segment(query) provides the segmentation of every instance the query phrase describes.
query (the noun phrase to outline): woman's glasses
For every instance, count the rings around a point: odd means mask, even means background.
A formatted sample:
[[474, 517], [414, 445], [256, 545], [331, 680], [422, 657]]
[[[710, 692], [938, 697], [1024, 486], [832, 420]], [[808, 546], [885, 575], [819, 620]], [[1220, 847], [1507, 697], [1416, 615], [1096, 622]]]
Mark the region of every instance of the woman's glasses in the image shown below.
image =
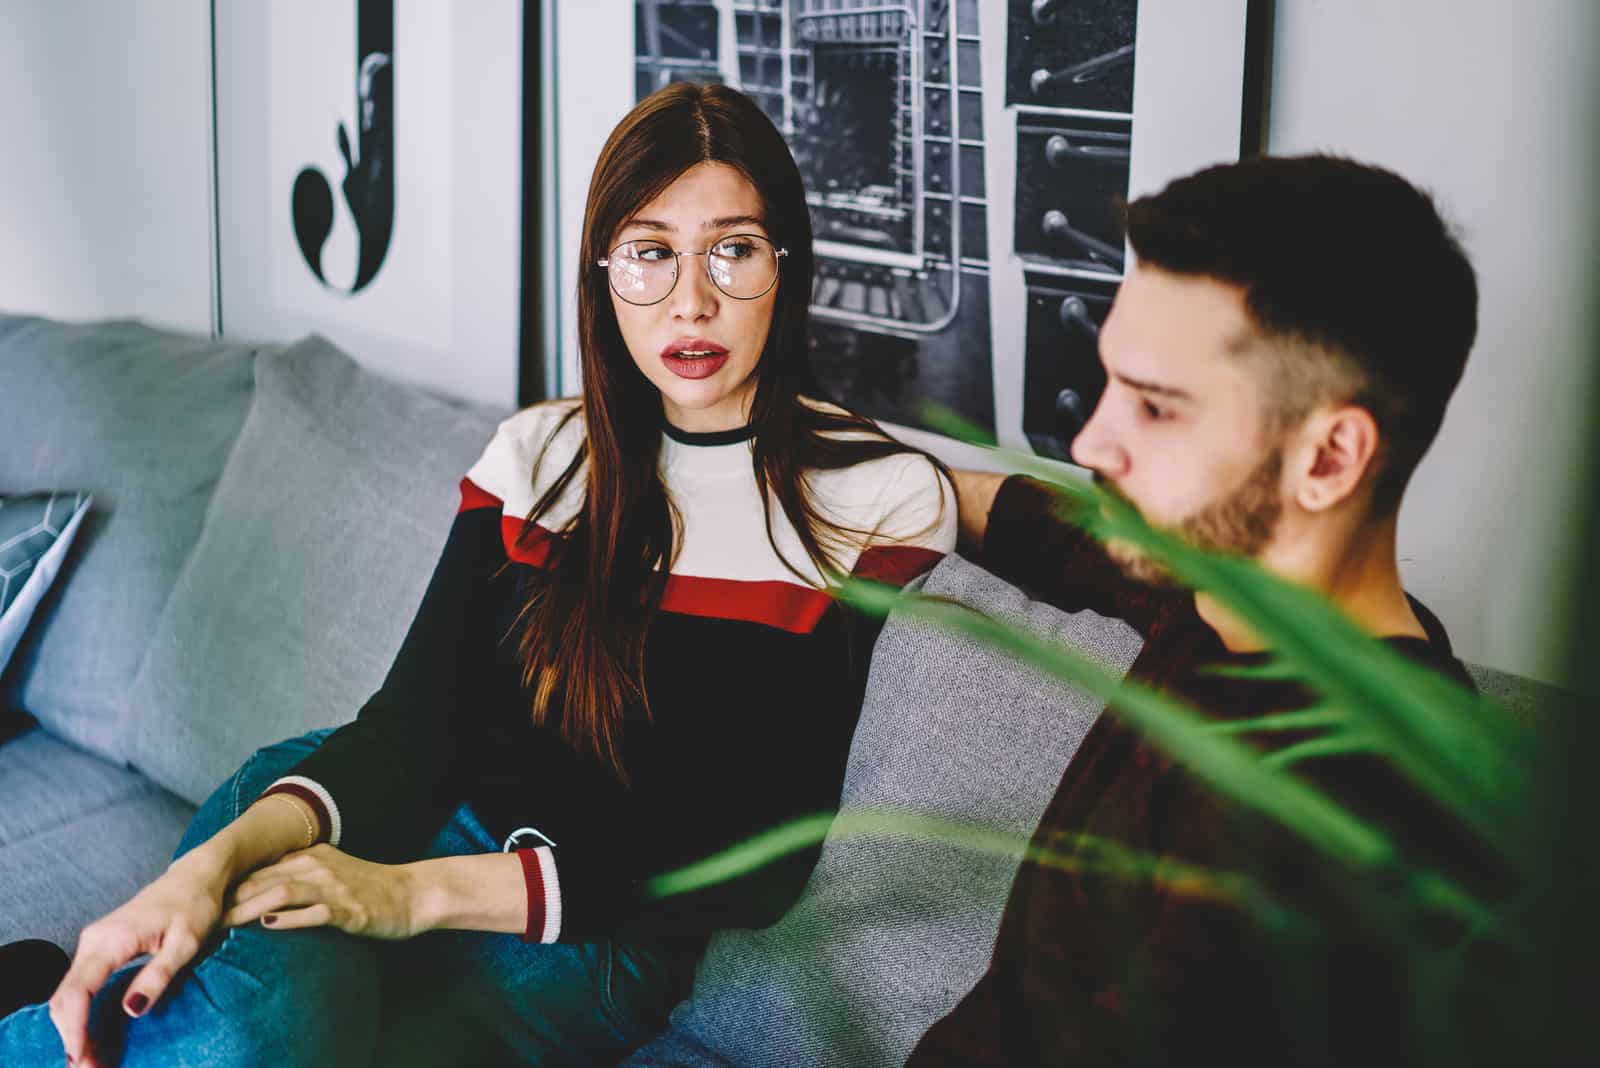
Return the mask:
[[631, 304], [649, 306], [664, 300], [674, 289], [679, 273], [679, 257], [704, 255], [709, 278], [719, 291], [734, 299], [749, 300], [761, 297], [771, 289], [778, 277], [780, 259], [789, 255], [786, 249], [776, 247], [765, 237], [753, 234], [735, 234], [720, 239], [708, 249], [699, 252], [677, 251], [662, 242], [646, 240], [624, 242], [598, 261], [596, 266], [607, 269], [611, 287], [620, 298]]

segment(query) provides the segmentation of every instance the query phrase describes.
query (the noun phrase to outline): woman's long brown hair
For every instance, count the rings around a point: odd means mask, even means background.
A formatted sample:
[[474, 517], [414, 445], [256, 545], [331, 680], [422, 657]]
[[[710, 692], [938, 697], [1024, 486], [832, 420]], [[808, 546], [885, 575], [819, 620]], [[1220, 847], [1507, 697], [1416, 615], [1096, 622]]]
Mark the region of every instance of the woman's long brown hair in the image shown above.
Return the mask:
[[754, 474], [766, 505], [766, 532], [775, 552], [771, 502], [775, 497], [810, 559], [825, 577], [839, 575], [835, 555], [863, 533], [827, 521], [807, 494], [805, 471], [837, 469], [897, 453], [920, 452], [889, 437], [869, 418], [818, 409], [801, 398], [818, 396], [806, 352], [814, 265], [812, 232], [800, 174], [779, 132], [751, 100], [724, 86], [678, 83], [640, 102], [616, 127], [600, 154], [590, 188], [581, 243], [578, 312], [585, 442], [551, 488], [536, 502], [523, 527], [524, 537], [586, 467], [583, 508], [560, 530], [561, 548], [534, 580], [521, 616], [524, 684], [534, 690], [533, 722], [553, 726], [574, 747], [595, 757], [627, 782], [621, 747], [623, 717], [630, 706], [649, 711], [644, 675], [644, 639], [661, 601], [682, 525], [658, 470], [663, 417], [661, 395], [636, 367], [621, 337], [604, 271], [594, 267], [620, 226], [692, 167], [706, 161], [730, 165], [747, 177], [762, 199], [769, 234], [778, 246], [787, 248], [752, 406]]

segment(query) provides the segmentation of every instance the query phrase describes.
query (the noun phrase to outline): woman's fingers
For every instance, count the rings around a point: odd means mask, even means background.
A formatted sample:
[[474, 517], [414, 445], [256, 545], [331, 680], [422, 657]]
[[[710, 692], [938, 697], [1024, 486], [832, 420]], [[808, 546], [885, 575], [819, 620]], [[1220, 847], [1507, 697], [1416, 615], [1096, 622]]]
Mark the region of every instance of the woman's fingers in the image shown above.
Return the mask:
[[113, 971], [137, 953], [122, 954], [90, 925], [81, 936], [77, 953], [68, 972], [48, 1002], [50, 1017], [60, 1036], [68, 1058], [73, 1061], [83, 1061], [88, 1053], [88, 1028], [90, 1007], [93, 996], [105, 983]]
[[319, 903], [308, 907], [291, 909], [286, 911], [268, 913], [262, 917], [262, 923], [274, 930], [287, 930], [330, 925], [333, 921], [333, 913], [330, 905]]
[[122, 1004], [125, 1012], [131, 1017], [141, 1016], [163, 995], [178, 971], [192, 960], [199, 950], [201, 943], [199, 937], [185, 927], [175, 924], [166, 932], [156, 953], [138, 972], [124, 995]]
[[402, 938], [414, 932], [408, 905], [408, 882], [403, 867], [381, 865], [355, 858], [326, 845], [319, 845], [248, 875], [232, 892], [221, 922], [230, 928], [257, 921], [272, 929], [333, 925], [349, 933], [384, 938]]
[[239, 905], [282, 883], [286, 879], [296, 876], [301, 878], [314, 877], [320, 869], [308, 852], [301, 851], [253, 872], [234, 887], [230, 896], [234, 905]]
[[224, 914], [223, 925], [232, 928], [253, 922], [275, 908], [285, 907], [292, 903], [290, 896], [283, 883], [266, 888], [262, 888], [247, 898], [235, 900], [234, 905]]
[[84, 1068], [97, 1064], [89, 1032], [92, 1002], [114, 972], [144, 952], [152, 954], [151, 960], [137, 970], [121, 1004], [130, 1016], [142, 1015], [166, 990], [174, 975], [198, 953], [203, 938], [215, 928], [221, 909], [222, 881], [177, 864], [121, 907], [83, 929], [71, 967], [49, 1001], [49, 1013], [70, 1062]]
[[61, 1039], [69, 1063], [77, 1062], [83, 1056], [87, 1041], [87, 1024], [89, 1007], [93, 991], [76, 982], [71, 981], [70, 977], [63, 981], [49, 1000], [49, 1015]]
[[243, 883], [234, 896], [234, 903], [222, 919], [225, 926], [234, 927], [253, 922], [269, 912], [280, 909], [311, 904], [322, 898], [313, 885], [303, 880], [288, 878], [279, 878], [258, 882], [253, 889], [246, 889]]

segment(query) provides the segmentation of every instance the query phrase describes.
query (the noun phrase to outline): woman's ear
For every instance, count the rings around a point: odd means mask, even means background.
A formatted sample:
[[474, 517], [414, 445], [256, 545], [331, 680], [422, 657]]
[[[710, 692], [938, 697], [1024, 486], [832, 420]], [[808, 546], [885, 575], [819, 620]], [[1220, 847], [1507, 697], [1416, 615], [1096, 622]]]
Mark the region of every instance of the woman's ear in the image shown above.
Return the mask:
[[1375, 460], [1380, 444], [1379, 430], [1371, 413], [1359, 406], [1347, 405], [1314, 414], [1307, 421], [1301, 439], [1303, 446], [1299, 453], [1303, 460], [1292, 490], [1296, 503], [1307, 512], [1325, 511], [1341, 503], [1357, 491]]

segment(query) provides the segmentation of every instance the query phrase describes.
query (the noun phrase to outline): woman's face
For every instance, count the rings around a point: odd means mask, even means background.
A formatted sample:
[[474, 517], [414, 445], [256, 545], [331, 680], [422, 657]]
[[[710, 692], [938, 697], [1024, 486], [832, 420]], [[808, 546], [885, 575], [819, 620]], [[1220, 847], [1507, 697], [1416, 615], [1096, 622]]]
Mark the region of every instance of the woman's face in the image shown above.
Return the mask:
[[[639, 305], [621, 299], [614, 286], [608, 288], [624, 342], [640, 371], [660, 391], [666, 418], [677, 428], [695, 433], [735, 429], [747, 424], [757, 381], [755, 372], [771, 326], [778, 284], [753, 299], [734, 299], [712, 283], [704, 254], [679, 256], [677, 279], [668, 295], [655, 304]], [[699, 253], [717, 247], [736, 255], [749, 255], [748, 247], [718, 243], [739, 233], [770, 237], [764, 223], [761, 200], [754, 186], [737, 170], [723, 163], [705, 162], [690, 169], [618, 228], [611, 238], [608, 251], [628, 242], [659, 242], [676, 251]], [[640, 264], [667, 258], [657, 248]]]

